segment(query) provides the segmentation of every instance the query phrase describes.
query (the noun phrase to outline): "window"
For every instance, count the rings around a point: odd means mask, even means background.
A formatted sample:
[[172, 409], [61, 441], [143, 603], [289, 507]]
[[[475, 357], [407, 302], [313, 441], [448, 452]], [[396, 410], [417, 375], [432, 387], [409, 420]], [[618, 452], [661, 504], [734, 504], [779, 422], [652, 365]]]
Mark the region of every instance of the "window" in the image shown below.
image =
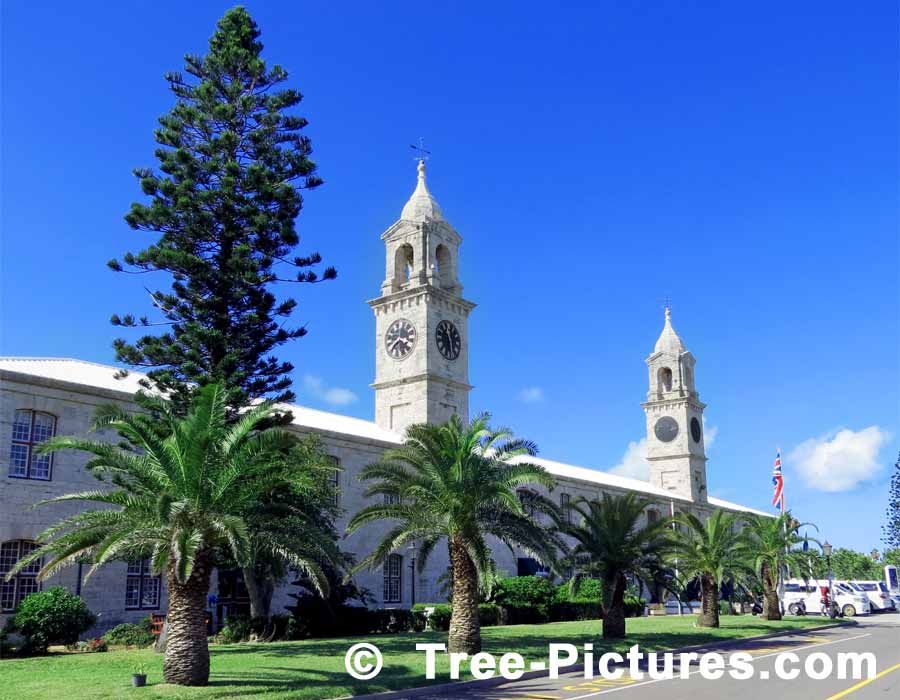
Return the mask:
[[527, 489], [520, 489], [517, 493], [520, 503], [526, 515], [530, 517], [534, 517], [536, 513], [535, 502], [535, 494]]
[[390, 554], [384, 565], [384, 603], [400, 603], [402, 594], [402, 567], [403, 557], [398, 554]]
[[658, 511], [654, 509], [648, 509], [647, 514], [647, 521], [649, 525], [658, 521], [660, 517]]
[[0, 546], [0, 610], [11, 613], [26, 596], [41, 589], [40, 582], [36, 579], [42, 565], [42, 559], [36, 560], [20, 571], [9, 581], [4, 580], [6, 575], [20, 559], [32, 553], [40, 545], [30, 541], [19, 540], [3, 542]]
[[52, 456], [48, 454], [38, 454], [35, 448], [55, 434], [56, 418], [50, 414], [29, 410], [16, 410], [12, 428], [12, 442], [10, 450], [10, 464], [8, 473], [10, 477], [44, 480], [50, 480], [51, 474]]
[[562, 521], [567, 524], [572, 524], [572, 511], [570, 494], [562, 493], [560, 495], [560, 506], [562, 513]]
[[160, 577], [152, 574], [149, 558], [128, 564], [126, 584], [126, 609], [158, 609], [160, 601]]
[[329, 472], [328, 477], [329, 483], [334, 490], [333, 501], [335, 506], [339, 506], [341, 493], [340, 490], [340, 459], [334, 456], [328, 455], [327, 459], [334, 468]]
[[519, 557], [517, 560], [517, 576], [549, 576], [549, 568], [531, 557]]

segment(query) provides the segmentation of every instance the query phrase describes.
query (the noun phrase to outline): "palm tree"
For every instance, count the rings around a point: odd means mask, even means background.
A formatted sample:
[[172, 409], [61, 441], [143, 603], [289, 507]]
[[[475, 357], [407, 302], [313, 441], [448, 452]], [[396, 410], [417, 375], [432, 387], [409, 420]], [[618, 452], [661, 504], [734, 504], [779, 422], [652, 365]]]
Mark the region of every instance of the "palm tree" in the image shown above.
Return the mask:
[[626, 636], [624, 597], [629, 576], [644, 580], [651, 580], [669, 543], [666, 529], [667, 520], [661, 519], [641, 525], [645, 511], [652, 502], [631, 492], [617, 497], [604, 492], [601, 500], [578, 499], [572, 503], [572, 510], [580, 516], [576, 522], [563, 526], [563, 532], [575, 540], [575, 544], [560, 567], [571, 571], [570, 592], [576, 594], [582, 580], [586, 578], [596, 578], [602, 580], [602, 638], [620, 638]]
[[780, 620], [782, 616], [778, 591], [782, 573], [789, 566], [802, 571], [808, 569], [808, 562], [803, 552], [795, 547], [806, 540], [818, 543], [814, 538], [808, 538], [799, 534], [799, 528], [807, 526], [816, 527], [809, 523], [800, 523], [787, 512], [777, 517], [754, 515], [749, 517], [743, 531], [745, 545], [753, 563], [753, 568], [762, 583], [763, 591], [763, 620]]
[[274, 412], [270, 405], [257, 406], [229, 425], [226, 415], [225, 391], [220, 383], [198, 389], [186, 416], [176, 416], [173, 406], [160, 399], [146, 399], [154, 407], [150, 415], [130, 414], [115, 406], [102, 407], [96, 415], [94, 430], [115, 429], [125, 442], [117, 445], [78, 437], [57, 437], [44, 444], [45, 452], [74, 448], [92, 455], [85, 468], [112, 486], [61, 496], [40, 503], [79, 501], [102, 505], [66, 518], [39, 535], [43, 545], [17, 565], [13, 572], [40, 558], [47, 558], [38, 576], [44, 579], [87, 554], [93, 562], [86, 579], [104, 564], [116, 560], [150, 557], [154, 573], [166, 575], [169, 600], [164, 675], [167, 682], [185, 685], [207, 685], [209, 666], [205, 613], [211, 572], [216, 564], [216, 550], [225, 550], [240, 563], [247, 559], [252, 546], [267, 547], [313, 579], [322, 591], [328, 586], [318, 562], [322, 554], [313, 546], [305, 551], [275, 535], [252, 542], [243, 516], [262, 498], [282, 488], [293, 478], [289, 455], [297, 439], [283, 430], [258, 428]]
[[[441, 425], [421, 424], [409, 426], [403, 446], [385, 453], [381, 461], [366, 466], [360, 475], [362, 481], [372, 482], [365, 495], [387, 497], [357, 512], [348, 525], [348, 535], [375, 521], [392, 520], [394, 524], [371, 554], [356, 566], [354, 571], [383, 565], [391, 553], [414, 541], [419, 543], [417, 565], [420, 572], [439, 543], [445, 539], [449, 550], [452, 612], [447, 645], [451, 652], [477, 653], [482, 648], [478, 612], [480, 576], [492, 570], [492, 552], [486, 538], [492, 535], [511, 548], [518, 545], [541, 560], [549, 563], [560, 540], [554, 533], [543, 527], [522, 507], [516, 488], [531, 485], [552, 489], [555, 480], [541, 467], [524, 460], [537, 453], [533, 443], [516, 438], [506, 429], [494, 430], [488, 427], [489, 416], [483, 413], [466, 426], [457, 415]], [[546, 499], [532, 493], [529, 504], [537, 512], [554, 512], [554, 506]]]
[[737, 516], [717, 508], [704, 523], [694, 514], [683, 514], [676, 516], [675, 522], [684, 528], [674, 540], [670, 555], [677, 560], [678, 568], [686, 579], [698, 578], [701, 590], [701, 613], [697, 622], [700, 627], [719, 627], [719, 590], [725, 579], [733, 577], [746, 568], [744, 551], [741, 546], [743, 541], [737, 530]]

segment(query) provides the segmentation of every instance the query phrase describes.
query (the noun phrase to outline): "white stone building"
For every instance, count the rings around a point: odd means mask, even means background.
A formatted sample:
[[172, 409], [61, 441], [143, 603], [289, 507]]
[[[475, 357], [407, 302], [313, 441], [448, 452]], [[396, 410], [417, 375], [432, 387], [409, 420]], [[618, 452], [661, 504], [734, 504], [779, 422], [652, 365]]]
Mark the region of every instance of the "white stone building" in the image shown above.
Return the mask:
[[[417, 187], [396, 222], [381, 235], [386, 248], [386, 272], [380, 296], [368, 302], [375, 314], [375, 422], [371, 422], [299, 406], [291, 406], [297, 433], [316, 433], [342, 469], [336, 476], [343, 516], [338, 529], [365, 503], [357, 476], [363, 466], [378, 459], [384, 450], [400, 443], [406, 426], [416, 422], [444, 420], [454, 413], [468, 419], [468, 316], [476, 305], [464, 299], [458, 274], [461, 237], [450, 225], [426, 185], [424, 162], [419, 162]], [[31, 508], [40, 499], [96, 487], [98, 482], [84, 471], [86, 456], [68, 451], [40, 457], [32, 447], [51, 435], [86, 434], [96, 406], [111, 401], [130, 406], [141, 375], [132, 372], [126, 379], [114, 379], [117, 368], [73, 359], [0, 357], [0, 576], [4, 575], [47, 526], [73, 511], [75, 503]], [[716, 507], [745, 512], [757, 511], [708, 496], [701, 402], [695, 386], [695, 360], [674, 330], [667, 309], [664, 328], [647, 362], [650, 386], [645, 403], [650, 483], [544, 459], [533, 459], [558, 478], [552, 497], [563, 507], [577, 497], [637, 491], [654, 500], [648, 519], [669, 513], [670, 509], [706, 514]], [[143, 565], [119, 563], [107, 566], [83, 585], [83, 567], [68, 568], [42, 585], [62, 585], [80, 594], [99, 617], [99, 629], [166, 610], [165, 585]], [[383, 571], [360, 573], [358, 580], [384, 607], [407, 606], [413, 601], [432, 602], [443, 598], [437, 579], [448, 567], [446, 550], [437, 549], [426, 571], [413, 580], [412, 551], [398, 551]], [[34, 577], [36, 568], [0, 585], [0, 615], [7, 615], [24, 595], [41, 587]], [[211, 585], [219, 597], [217, 615], [246, 604], [239, 579], [222, 571]], [[493, 550], [499, 569], [513, 575], [533, 572], [537, 563], [499, 546]], [[370, 527], [340, 542], [342, 547], [362, 557], [377, 543], [385, 528]], [[288, 586], [278, 589], [273, 610], [290, 603]]]

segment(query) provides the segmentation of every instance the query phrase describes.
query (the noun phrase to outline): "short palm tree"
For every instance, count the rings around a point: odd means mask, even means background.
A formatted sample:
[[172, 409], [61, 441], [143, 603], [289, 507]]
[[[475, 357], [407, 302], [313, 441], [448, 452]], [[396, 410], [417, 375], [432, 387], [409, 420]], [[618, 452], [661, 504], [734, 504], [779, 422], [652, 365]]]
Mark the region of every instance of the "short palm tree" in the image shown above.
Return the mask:
[[778, 591], [782, 573], [788, 566], [798, 571], [805, 571], [809, 568], [804, 552], [796, 547], [806, 540], [819, 541], [799, 535], [799, 528], [807, 526], [816, 527], [808, 523], [800, 523], [787, 512], [778, 517], [755, 515], [749, 517], [743, 531], [745, 545], [755, 572], [763, 586], [763, 620], [780, 620], [782, 616]]
[[719, 628], [719, 589], [726, 579], [736, 576], [746, 568], [746, 554], [741, 545], [743, 541], [738, 531], [737, 515], [716, 509], [705, 522], [692, 514], [680, 514], [674, 520], [682, 529], [675, 535], [670, 555], [677, 563], [677, 568], [686, 579], [699, 579], [701, 591], [701, 612], [697, 626]]
[[[86, 555], [93, 561], [88, 577], [99, 567], [115, 560], [150, 557], [153, 571], [167, 576], [168, 601], [167, 622], [168, 636], [164, 666], [165, 681], [185, 685], [204, 685], [208, 682], [209, 664], [205, 614], [209, 584], [217, 550], [227, 550], [240, 564], [250, 555], [251, 541], [244, 515], [263, 497], [283, 487], [292, 469], [286, 459], [297, 438], [279, 429], [257, 429], [273, 412], [268, 404], [254, 408], [230, 425], [226, 417], [225, 392], [219, 383], [197, 390], [187, 416], [178, 417], [170, 403], [150, 398], [151, 415], [125, 413], [115, 405], [99, 409], [94, 428], [115, 430], [126, 442], [118, 445], [77, 437], [55, 437], [43, 445], [46, 452], [70, 448], [92, 454], [85, 468], [112, 486], [63, 496], [41, 502], [81, 501], [101, 505], [100, 509], [86, 510], [63, 520], [39, 535], [43, 545], [17, 565], [18, 569], [41, 557], [46, 561], [39, 575], [43, 579]], [[315, 556], [290, 548], [276, 537], [267, 541], [270, 547], [325, 588], [326, 582]], [[262, 537], [251, 544], [266, 547]]]
[[643, 524], [644, 513], [651, 504], [649, 500], [632, 493], [617, 496], [604, 493], [601, 500], [576, 499], [572, 504], [573, 522], [562, 527], [563, 533], [574, 539], [575, 543], [559, 567], [571, 573], [570, 592], [575, 594], [584, 578], [596, 578], [601, 580], [602, 637], [607, 638], [622, 638], [626, 633], [624, 599], [629, 576], [644, 580], [651, 580], [669, 544], [666, 527], [667, 520], [661, 519]]
[[[364, 468], [359, 478], [371, 484], [366, 495], [388, 497], [357, 512], [348, 525], [348, 534], [377, 521], [392, 521], [392, 526], [373, 552], [358, 564], [354, 571], [383, 565], [391, 553], [415, 541], [419, 543], [418, 567], [421, 572], [436, 547], [445, 539], [449, 550], [452, 612], [448, 640], [449, 651], [472, 653], [480, 652], [481, 642], [478, 609], [480, 576], [492, 570], [492, 552], [486, 537], [493, 536], [511, 548], [520, 547], [549, 563], [560, 540], [522, 507], [516, 488], [531, 485], [552, 489], [554, 480], [542, 467], [522, 460], [537, 453], [533, 443], [515, 438], [507, 429], [493, 430], [488, 426], [489, 415], [480, 415], [466, 426], [457, 415], [441, 425], [421, 424], [409, 426], [403, 446], [386, 452], [382, 460]], [[529, 505], [538, 511], [553, 511], [548, 500], [533, 494]]]

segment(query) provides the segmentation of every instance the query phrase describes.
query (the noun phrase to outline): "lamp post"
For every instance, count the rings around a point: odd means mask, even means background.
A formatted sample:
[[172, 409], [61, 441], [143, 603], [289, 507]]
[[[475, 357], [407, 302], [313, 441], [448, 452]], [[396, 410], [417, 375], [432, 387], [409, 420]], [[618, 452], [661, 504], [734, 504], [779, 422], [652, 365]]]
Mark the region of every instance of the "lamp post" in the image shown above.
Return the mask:
[[415, 594], [416, 572], [415, 568], [416, 566], [416, 543], [414, 542], [407, 547], [411, 553], [411, 561], [410, 565], [411, 573], [411, 602], [410, 606], [411, 610], [415, 603]]
[[832, 545], [826, 540], [822, 547], [823, 553], [826, 558], [826, 564], [828, 571], [828, 592], [830, 605], [834, 606], [834, 601], [832, 588], [833, 584], [832, 582], [833, 576], [831, 564]]

